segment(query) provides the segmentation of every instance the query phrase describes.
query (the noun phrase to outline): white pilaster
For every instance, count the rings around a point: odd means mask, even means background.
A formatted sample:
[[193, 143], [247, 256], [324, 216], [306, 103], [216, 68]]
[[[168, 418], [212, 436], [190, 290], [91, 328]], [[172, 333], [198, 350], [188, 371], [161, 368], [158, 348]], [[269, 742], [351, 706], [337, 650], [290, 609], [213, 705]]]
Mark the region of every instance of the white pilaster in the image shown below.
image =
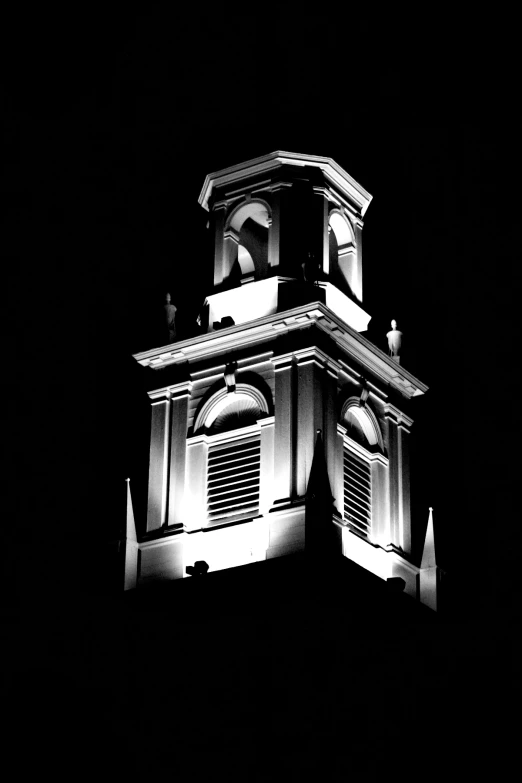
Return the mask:
[[363, 224], [362, 220], [358, 219], [355, 222], [356, 257], [355, 269], [352, 275], [353, 286], [352, 287], [352, 291], [358, 301], [362, 303], [363, 299], [363, 286], [362, 263], [362, 232]]
[[325, 371], [324, 365], [317, 356], [314, 348], [295, 352], [297, 367], [297, 447], [295, 456], [296, 462], [296, 493], [299, 498], [305, 496], [314, 455], [317, 430], [323, 431], [323, 406], [322, 377]]
[[192, 387], [192, 382], [186, 382], [171, 388], [171, 423], [169, 484], [168, 507], [168, 526], [183, 524], [185, 480], [186, 476], [186, 445], [189, 401]]
[[261, 455], [259, 513], [264, 514], [269, 511], [275, 499], [274, 492], [274, 425], [275, 417], [271, 416], [260, 420], [258, 423], [261, 429], [260, 444]]
[[[314, 210], [319, 223], [318, 228], [322, 231], [320, 245], [320, 262], [324, 275], [329, 275], [329, 233], [328, 229], [329, 219], [329, 211], [328, 188], [320, 186], [314, 186], [313, 191], [315, 198], [316, 207]], [[316, 204], [320, 198], [319, 205]]]
[[146, 531], [150, 532], [166, 525], [167, 509], [167, 483], [169, 459], [169, 432], [170, 398], [169, 391], [164, 391], [165, 399], [157, 399], [151, 403], [151, 428], [149, 472], [147, 518]]
[[214, 217], [215, 237], [214, 279], [214, 287], [220, 286], [226, 277], [225, 259], [224, 236], [225, 216], [226, 204], [220, 203], [215, 205], [213, 212]]
[[293, 393], [294, 380], [293, 376], [294, 370], [293, 357], [290, 353], [286, 355], [272, 358], [275, 372], [275, 397], [274, 401], [275, 409], [274, 450], [274, 503], [283, 504], [289, 503], [293, 495], [293, 428], [294, 406]]
[[385, 409], [385, 416], [386, 440], [389, 458], [388, 482], [389, 530], [389, 540], [386, 545], [391, 545], [396, 548], [401, 548], [401, 536], [399, 524], [399, 501], [398, 446], [397, 425], [395, 417]]
[[410, 431], [403, 420], [400, 420], [397, 427], [398, 439], [399, 479], [399, 525], [402, 543], [402, 548], [408, 555], [411, 551], [411, 512], [410, 489], [410, 468], [409, 447], [408, 438]]

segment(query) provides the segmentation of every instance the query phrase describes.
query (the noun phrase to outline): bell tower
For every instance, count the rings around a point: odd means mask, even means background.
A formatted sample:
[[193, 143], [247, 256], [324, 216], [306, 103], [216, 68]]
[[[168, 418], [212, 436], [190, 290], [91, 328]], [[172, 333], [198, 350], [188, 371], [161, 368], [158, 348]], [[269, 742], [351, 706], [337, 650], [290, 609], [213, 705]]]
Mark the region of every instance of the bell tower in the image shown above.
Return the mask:
[[[214, 234], [213, 288], [207, 293], [198, 336], [142, 352], [134, 358], [150, 369], [151, 431], [147, 516], [136, 529], [129, 513], [124, 586], [135, 588], [153, 581], [183, 578], [203, 561], [210, 572], [305, 551], [316, 546], [324, 526], [339, 552], [383, 579], [402, 578], [407, 593], [434, 607], [432, 580], [421, 579], [421, 564], [413, 561], [411, 527], [424, 521], [410, 519], [409, 438], [412, 425], [412, 399], [426, 393], [427, 387], [363, 336], [370, 319], [363, 306], [362, 227], [371, 196], [332, 159], [279, 151], [207, 175], [199, 199]], [[311, 488], [312, 465], [324, 464], [326, 490], [321, 495]]]
[[315, 284], [314, 296], [357, 331], [364, 331], [371, 317], [362, 309], [362, 237], [363, 217], [372, 197], [331, 159], [284, 152], [277, 152], [207, 176], [198, 201], [209, 212], [215, 238], [214, 263], [214, 288], [207, 300], [208, 316], [204, 323], [211, 331], [224, 315], [233, 319], [236, 324], [281, 311], [310, 295], [310, 284]]

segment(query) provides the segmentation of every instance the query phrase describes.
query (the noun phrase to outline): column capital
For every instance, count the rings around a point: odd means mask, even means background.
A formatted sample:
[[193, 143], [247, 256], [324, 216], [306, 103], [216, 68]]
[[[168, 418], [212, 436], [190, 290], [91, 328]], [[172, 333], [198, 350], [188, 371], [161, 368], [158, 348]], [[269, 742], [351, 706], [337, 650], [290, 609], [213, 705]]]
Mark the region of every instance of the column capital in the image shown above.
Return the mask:
[[313, 362], [320, 367], [327, 370], [331, 376], [337, 378], [339, 372], [341, 368], [340, 364], [326, 353], [315, 346], [312, 347], [294, 351], [294, 355], [297, 366]]
[[329, 188], [325, 186], [313, 186], [313, 194], [321, 196], [327, 199], [329, 198]]
[[163, 387], [147, 392], [150, 399], [155, 403], [167, 401], [181, 397], [190, 396], [191, 394], [193, 384], [191, 380]]
[[283, 182], [279, 182], [271, 184], [269, 188], [268, 188], [270, 192], [275, 192], [279, 191], [283, 189], [287, 189], [292, 187], [292, 182], [282, 181]]
[[293, 353], [289, 353], [285, 354], [279, 355], [270, 358], [276, 372], [284, 370], [290, 368], [294, 363], [294, 358]]
[[239, 235], [237, 231], [231, 226], [228, 226], [223, 235], [225, 239], [229, 239], [236, 243], [237, 244], [239, 244]]
[[406, 430], [413, 425], [413, 420], [392, 404], [390, 403], [385, 403], [383, 406], [383, 411], [387, 419], [390, 419], [399, 426]]

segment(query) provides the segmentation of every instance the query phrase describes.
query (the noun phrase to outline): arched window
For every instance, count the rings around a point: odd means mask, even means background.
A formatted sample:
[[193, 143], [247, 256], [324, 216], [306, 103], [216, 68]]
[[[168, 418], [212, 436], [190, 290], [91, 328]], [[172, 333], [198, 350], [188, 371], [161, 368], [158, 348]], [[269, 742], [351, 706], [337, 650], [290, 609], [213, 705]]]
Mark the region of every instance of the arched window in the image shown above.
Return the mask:
[[358, 398], [350, 398], [344, 404], [341, 413], [341, 429], [343, 436], [343, 470], [344, 494], [343, 515], [345, 521], [352, 531], [366, 538], [372, 538], [372, 526], [375, 473], [373, 465], [375, 454], [382, 454], [383, 444], [382, 435], [374, 414], [367, 406], [360, 408]]
[[211, 397], [204, 405], [196, 418], [195, 431], [205, 434], [208, 445], [206, 474], [206, 509], [207, 525], [220, 524], [231, 519], [235, 521], [241, 518], [251, 518], [259, 515], [261, 466], [261, 421], [267, 417], [269, 412], [267, 401], [259, 390], [247, 384], [238, 383], [233, 393], [224, 388]]

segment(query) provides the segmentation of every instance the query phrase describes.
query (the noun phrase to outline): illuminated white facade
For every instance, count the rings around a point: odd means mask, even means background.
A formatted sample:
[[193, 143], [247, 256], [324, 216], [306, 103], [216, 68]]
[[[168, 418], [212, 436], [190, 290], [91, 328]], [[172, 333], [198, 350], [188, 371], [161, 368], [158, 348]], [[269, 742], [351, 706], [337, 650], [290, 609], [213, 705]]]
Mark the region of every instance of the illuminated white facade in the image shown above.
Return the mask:
[[201, 315], [201, 335], [135, 355], [138, 362], [153, 369], [149, 483], [146, 528], [137, 536], [131, 512], [128, 516], [125, 588], [184, 577], [187, 567], [203, 559], [212, 571], [304, 551], [307, 547], [306, 496], [318, 430], [321, 434], [333, 502], [330, 523], [338, 529], [343, 554], [382, 578], [402, 577], [407, 592], [435, 608], [433, 577], [412, 561], [408, 442], [412, 421], [405, 411], [412, 397], [424, 394], [427, 387], [363, 336], [371, 317], [363, 310], [361, 238], [364, 214], [372, 197], [331, 159], [279, 151], [207, 176], [199, 201], [208, 212], [215, 237], [214, 284]]

